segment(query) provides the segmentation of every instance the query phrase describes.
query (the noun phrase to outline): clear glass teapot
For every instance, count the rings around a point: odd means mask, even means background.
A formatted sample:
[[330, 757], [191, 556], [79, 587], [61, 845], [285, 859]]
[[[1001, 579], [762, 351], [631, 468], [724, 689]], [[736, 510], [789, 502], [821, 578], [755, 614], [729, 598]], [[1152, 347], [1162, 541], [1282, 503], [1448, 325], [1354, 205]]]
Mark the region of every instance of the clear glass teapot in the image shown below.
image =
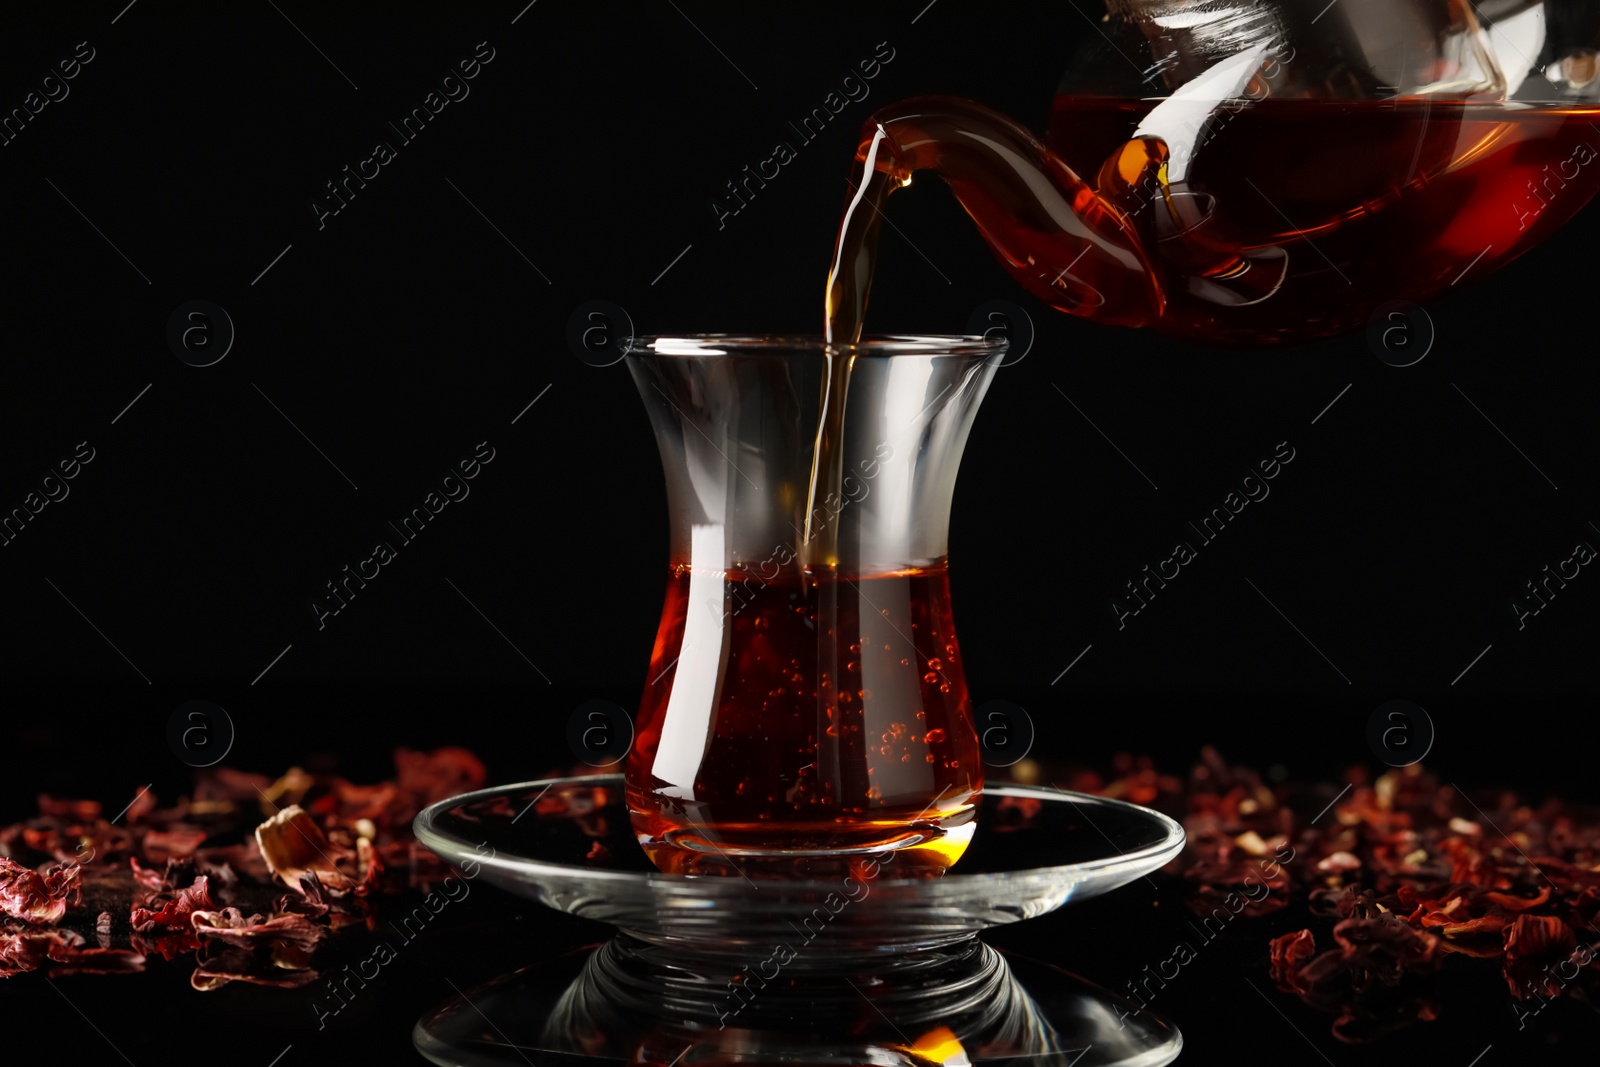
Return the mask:
[[1060, 86], [1043, 142], [1017, 123], [969, 101], [921, 97], [881, 109], [864, 126], [853, 197], [828, 292], [831, 337], [848, 340], [861, 325], [881, 203], [921, 169], [945, 178], [1003, 265], [1029, 292], [1062, 311], [1111, 324], [1143, 326], [1215, 346], [1264, 346], [1307, 341], [1360, 328], [1382, 304], [1423, 301], [1482, 278], [1546, 238], [1600, 190], [1600, 2], [1585, 0], [1107, 0], [1107, 16]]

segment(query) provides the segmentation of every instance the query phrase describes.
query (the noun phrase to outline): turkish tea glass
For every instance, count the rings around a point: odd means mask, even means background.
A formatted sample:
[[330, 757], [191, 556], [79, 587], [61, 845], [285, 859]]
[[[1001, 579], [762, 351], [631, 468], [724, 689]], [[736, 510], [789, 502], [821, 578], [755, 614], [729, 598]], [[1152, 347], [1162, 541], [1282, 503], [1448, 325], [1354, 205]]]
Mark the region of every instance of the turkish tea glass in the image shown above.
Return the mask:
[[976, 337], [895, 336], [830, 347], [819, 338], [698, 337], [631, 339], [626, 359], [651, 419], [666, 475], [671, 534], [666, 596], [626, 770], [627, 799], [633, 826], [648, 856], [665, 871], [790, 877], [868, 863], [928, 874], [953, 864], [971, 838], [982, 770], [946, 575], [948, 523], [957, 467], [972, 424], [1006, 342]]

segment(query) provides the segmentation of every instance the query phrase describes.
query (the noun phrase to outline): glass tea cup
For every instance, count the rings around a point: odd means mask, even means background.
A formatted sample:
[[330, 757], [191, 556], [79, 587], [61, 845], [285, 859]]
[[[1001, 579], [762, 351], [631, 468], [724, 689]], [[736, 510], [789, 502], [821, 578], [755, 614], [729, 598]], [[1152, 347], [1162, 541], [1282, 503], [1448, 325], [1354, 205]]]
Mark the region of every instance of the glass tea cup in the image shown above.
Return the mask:
[[1003, 339], [897, 336], [829, 347], [821, 339], [706, 336], [632, 338], [625, 357], [652, 421], [667, 480], [671, 543], [667, 592], [626, 771], [628, 805], [639, 840], [656, 865], [671, 872], [797, 875], [894, 860], [901, 870], [939, 871], [955, 861], [969, 842], [983, 775], [959, 646], [953, 626], [947, 570], [948, 521], [957, 467], [977, 410], [1005, 347]]

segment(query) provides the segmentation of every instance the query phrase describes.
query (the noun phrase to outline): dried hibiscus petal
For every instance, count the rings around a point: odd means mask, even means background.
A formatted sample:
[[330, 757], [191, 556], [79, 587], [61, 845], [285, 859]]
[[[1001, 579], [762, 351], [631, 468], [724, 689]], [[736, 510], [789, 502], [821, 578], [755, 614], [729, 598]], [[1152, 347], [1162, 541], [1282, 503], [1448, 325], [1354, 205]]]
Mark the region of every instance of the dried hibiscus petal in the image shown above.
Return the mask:
[[286, 894], [280, 897], [276, 903], [276, 910], [281, 913], [290, 912], [302, 915], [309, 919], [317, 919], [326, 915], [330, 910], [329, 900], [320, 882], [315, 875], [309, 873], [302, 876], [298, 889], [298, 894]]
[[80, 869], [75, 865], [55, 865], [42, 874], [22, 866], [7, 858], [0, 856], [0, 914], [36, 925], [52, 925], [60, 921], [70, 906], [81, 903], [82, 894]]
[[1512, 995], [1525, 1000], [1531, 995], [1550, 997], [1557, 995], [1564, 986], [1550, 971], [1554, 966], [1573, 956], [1577, 941], [1574, 931], [1559, 918], [1552, 916], [1519, 915], [1503, 932], [1505, 960], [1502, 970]]
[[1442, 955], [1438, 938], [1391, 916], [1373, 918], [1353, 918], [1344, 920], [1334, 926], [1334, 939], [1341, 945], [1344, 962], [1356, 970], [1365, 972], [1385, 985], [1396, 985], [1405, 972], [1425, 972], [1437, 969]]
[[60, 798], [55, 798], [41, 793], [37, 799], [40, 817], [73, 822], [92, 823], [98, 820], [101, 814], [101, 806], [98, 801]]
[[456, 747], [443, 747], [431, 753], [421, 753], [398, 747], [394, 754], [399, 786], [413, 797], [417, 804], [424, 805], [482, 788], [487, 780], [487, 772], [481, 761], [470, 751]]
[[138, 824], [156, 808], [156, 796], [150, 789], [146, 788], [140, 790], [126, 808], [123, 821], [130, 826]]
[[1517, 897], [1499, 892], [1487, 892], [1484, 897], [1507, 910], [1517, 912], [1525, 911], [1542, 905], [1548, 901], [1551, 892], [1550, 885], [1543, 885], [1536, 897], [1528, 898]]
[[337, 896], [350, 892], [358, 885], [356, 880], [338, 868], [333, 853], [340, 851], [307, 812], [294, 804], [280, 811], [255, 829], [257, 844], [269, 870], [291, 888], [299, 886], [303, 877], [308, 874], [314, 875], [329, 892]]
[[380, 853], [368, 838], [362, 837], [357, 840], [357, 857], [363, 873], [361, 883], [354, 889], [358, 896], [375, 896], [381, 893], [383, 884], [384, 866]]
[[165, 830], [151, 830], [145, 833], [139, 845], [148, 858], [157, 861], [175, 857], [186, 857], [195, 852], [208, 836], [205, 830], [192, 826], [177, 824]]
[[1501, 931], [1509, 924], [1510, 919], [1496, 908], [1492, 913], [1460, 922], [1439, 924], [1424, 921], [1425, 925], [1437, 925], [1444, 936], [1454, 938], [1469, 935], [1495, 933]]
[[1362, 866], [1361, 860], [1350, 852], [1341, 850], [1334, 852], [1318, 861], [1315, 868], [1320, 872], [1342, 874], [1350, 871], [1359, 870]]
[[1315, 952], [1314, 938], [1310, 930], [1302, 929], [1274, 939], [1269, 943], [1270, 961], [1270, 976], [1280, 989], [1287, 992], [1304, 993], [1307, 989], [1300, 979], [1299, 972], [1304, 963], [1312, 958]]
[[137, 933], [150, 933], [158, 928], [179, 929], [190, 927], [190, 916], [195, 912], [214, 908], [215, 904], [209, 895], [208, 878], [199, 875], [189, 887], [178, 891], [162, 901], [159, 908], [153, 910], [135, 906], [130, 913], [130, 924]]
[[135, 885], [150, 891], [158, 893], [176, 887], [169, 883], [166, 869], [161, 870], [142, 866], [137, 857], [130, 857], [129, 862]]
[[195, 912], [191, 920], [196, 934], [205, 942], [223, 942], [239, 948], [250, 948], [260, 946], [282, 946], [297, 950], [308, 958], [327, 933], [327, 929], [314, 923], [302, 915], [284, 912], [276, 913], [269, 917], [257, 913], [246, 917], [236, 908], [229, 907], [218, 911]]
[[351, 822], [365, 819], [377, 825], [391, 825], [396, 811], [410, 811], [415, 806], [395, 782], [385, 782], [370, 786], [356, 785], [337, 778], [332, 784], [332, 791], [317, 799], [310, 807], [318, 814], [332, 815]]
[[238, 881], [238, 876], [227, 862], [211, 862], [201, 858], [197, 855], [194, 859], [196, 871], [208, 878], [212, 885], [227, 888], [234, 886]]

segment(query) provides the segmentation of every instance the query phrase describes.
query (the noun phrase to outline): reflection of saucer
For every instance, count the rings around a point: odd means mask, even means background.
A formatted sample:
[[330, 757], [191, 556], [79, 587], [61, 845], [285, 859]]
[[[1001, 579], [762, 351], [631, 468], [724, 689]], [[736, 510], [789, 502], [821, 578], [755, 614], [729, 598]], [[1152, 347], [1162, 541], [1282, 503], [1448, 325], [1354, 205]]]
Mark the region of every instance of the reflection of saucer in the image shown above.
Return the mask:
[[1158, 868], [1177, 856], [1185, 840], [1180, 826], [1164, 816], [1126, 802], [1004, 784], [984, 790], [973, 844], [945, 877], [899, 877], [891, 855], [854, 876], [820, 880], [767, 880], [736, 871], [725, 876], [666, 875], [652, 867], [632, 834], [620, 774], [534, 782], [480, 791], [434, 804], [414, 820], [420, 843], [467, 873], [565, 912], [612, 924], [642, 941], [669, 946], [684, 957], [755, 964], [777, 954], [795, 956], [787, 970], [828, 970], [848, 961], [882, 960], [887, 953], [951, 946], [990, 926], [1041, 916], [1072, 900], [1097, 896]]
[[1181, 1034], [1153, 1014], [1056, 967], [996, 951], [973, 938], [949, 949], [913, 954], [867, 974], [803, 974], [730, 990], [726, 972], [703, 974], [681, 964], [674, 952], [623, 936], [540, 967], [523, 969], [466, 992], [425, 1015], [412, 1031], [417, 1049], [432, 1062], [467, 1067], [517, 1067], [572, 1058], [621, 1064], [824, 1064], [926, 1067], [1026, 1062], [1031, 1067], [1151, 1067], [1172, 1062], [1182, 1049]]

